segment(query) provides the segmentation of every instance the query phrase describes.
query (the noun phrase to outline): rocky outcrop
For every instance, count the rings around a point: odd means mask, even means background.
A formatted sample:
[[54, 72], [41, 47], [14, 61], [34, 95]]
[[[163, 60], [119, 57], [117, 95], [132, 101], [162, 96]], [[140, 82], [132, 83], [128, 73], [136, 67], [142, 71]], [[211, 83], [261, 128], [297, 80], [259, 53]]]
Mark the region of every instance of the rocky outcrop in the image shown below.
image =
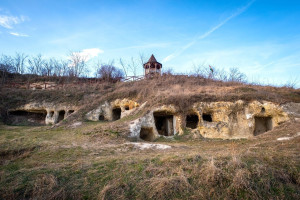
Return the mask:
[[124, 100], [117, 99], [117, 100], [110, 102], [110, 103], [106, 101], [105, 103], [101, 105], [97, 108], [87, 113], [86, 116], [87, 119], [93, 121], [103, 121], [101, 120], [110, 121], [117, 120], [124, 117], [130, 115], [133, 111], [134, 113], [135, 109], [139, 107], [139, 105], [137, 102], [127, 99], [122, 99]]
[[42, 125], [46, 123], [46, 125], [59, 123], [61, 121], [77, 110], [79, 109], [75, 106], [70, 105], [66, 104], [60, 104], [60, 105], [49, 103], [44, 102], [40, 103], [36, 102], [31, 102], [33, 103], [26, 104], [17, 108], [8, 111], [8, 115], [7, 115], [9, 123], [14, 124]]
[[250, 103], [246, 103], [242, 100], [234, 102], [203, 102], [195, 103], [190, 111], [185, 116], [172, 106], [164, 106], [151, 110], [144, 116], [130, 123], [130, 137], [134, 137], [146, 140], [151, 141], [160, 136], [171, 136], [177, 134], [183, 134], [185, 127], [195, 134], [208, 138], [236, 139], [253, 137], [263, 133], [284, 122], [290, 119], [288, 113], [284, 111], [283, 107], [270, 102], [262, 102], [254, 101]]

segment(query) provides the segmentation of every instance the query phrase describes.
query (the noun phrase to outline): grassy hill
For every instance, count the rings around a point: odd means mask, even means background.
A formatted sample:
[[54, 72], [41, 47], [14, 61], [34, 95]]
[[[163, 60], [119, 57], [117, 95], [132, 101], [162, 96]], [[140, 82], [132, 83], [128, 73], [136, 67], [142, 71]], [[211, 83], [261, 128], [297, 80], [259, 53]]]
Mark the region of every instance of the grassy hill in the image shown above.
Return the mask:
[[[168, 139], [161, 138], [152, 143], [153, 146], [144, 146], [140, 143], [133, 143], [125, 136], [128, 132], [128, 123], [136, 117], [126, 117], [114, 122], [89, 122], [84, 120], [84, 114], [106, 100], [110, 101], [119, 98], [129, 98], [141, 103], [148, 101], [145, 111], [151, 107], [166, 104], [172, 104], [184, 112], [192, 103], [202, 101], [208, 102], [217, 101], [235, 101], [241, 99], [246, 101], [259, 100], [268, 100], [279, 104], [289, 102], [300, 102], [300, 90], [283, 87], [279, 88], [275, 87], [216, 81], [198, 77], [176, 76], [165, 76], [158, 78], [133, 82], [128, 82], [89, 84], [69, 84], [57, 90], [31, 90], [8, 88], [1, 88], [1, 107], [2, 113], [11, 108], [33, 101], [41, 101], [76, 104], [80, 106], [80, 110], [72, 115], [59, 126], [10, 126], [0, 123], [0, 199], [7, 199], [300, 199], [300, 122], [295, 121], [287, 122], [266, 133], [247, 140], [228, 140], [193, 138], [189, 130], [185, 129], [185, 134]], [[73, 126], [74, 122], [83, 121], [81, 126]]]

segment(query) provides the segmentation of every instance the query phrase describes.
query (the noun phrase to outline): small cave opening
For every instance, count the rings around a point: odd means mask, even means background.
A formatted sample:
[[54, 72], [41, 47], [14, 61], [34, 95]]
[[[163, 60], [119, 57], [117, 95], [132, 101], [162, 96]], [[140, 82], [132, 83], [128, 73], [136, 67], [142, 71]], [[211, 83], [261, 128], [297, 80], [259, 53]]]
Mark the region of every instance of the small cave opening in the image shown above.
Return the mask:
[[45, 125], [45, 119], [47, 115], [47, 111], [45, 110], [35, 110], [31, 111], [21, 110], [15, 110], [17, 111], [12, 111], [8, 112], [8, 118], [7, 123], [13, 125]]
[[186, 127], [193, 129], [196, 129], [198, 125], [199, 121], [199, 119], [198, 115], [194, 114], [189, 114], [191, 115], [187, 115], [186, 118]]
[[117, 120], [119, 120], [121, 117], [121, 108], [119, 107], [117, 107], [113, 109], [112, 112], [112, 117], [114, 121]]
[[104, 115], [99, 115], [99, 119], [98, 117], [99, 121], [104, 121], [105, 119]]
[[155, 137], [154, 135], [153, 128], [151, 127], [142, 127], [140, 131], [140, 137], [142, 140], [149, 141], [153, 141]]
[[263, 106], [261, 109], [261, 113], [265, 113], [265, 108]]
[[272, 130], [273, 126], [272, 121], [272, 117], [255, 117], [255, 123], [254, 136], [256, 136], [264, 133], [270, 130]]
[[125, 107], [125, 110], [130, 110], [129, 106], [127, 104]]
[[53, 117], [54, 113], [54, 111], [51, 111], [49, 115], [51, 117]]
[[153, 114], [155, 122], [155, 125], [157, 130], [160, 135], [169, 136], [175, 135], [174, 134], [173, 119], [173, 115], [169, 113], [163, 112], [154, 112]]
[[75, 110], [68, 110], [67, 114], [69, 115], [75, 112], [73, 111]]
[[212, 122], [212, 115], [207, 113], [203, 113], [202, 116], [203, 121], [210, 122]]
[[59, 110], [59, 115], [57, 121], [57, 123], [63, 120], [65, 116], [65, 112], [66, 111], [62, 110], [60, 112]]

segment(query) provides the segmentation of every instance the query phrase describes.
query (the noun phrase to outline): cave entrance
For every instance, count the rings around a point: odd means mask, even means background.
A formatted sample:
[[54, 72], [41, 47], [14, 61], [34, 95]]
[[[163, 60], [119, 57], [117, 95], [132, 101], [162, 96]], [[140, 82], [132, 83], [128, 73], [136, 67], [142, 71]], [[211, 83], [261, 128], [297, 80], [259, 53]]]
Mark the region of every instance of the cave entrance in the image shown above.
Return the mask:
[[67, 114], [69, 115], [75, 112], [73, 111], [75, 110], [68, 110]]
[[45, 110], [39, 110], [29, 111], [21, 110], [17, 110], [15, 111], [10, 111], [8, 114], [8, 124], [15, 125], [45, 125], [45, 119], [47, 115], [47, 111]]
[[160, 135], [169, 136], [174, 135], [173, 119], [173, 115], [165, 112], [154, 112], [153, 114], [155, 121], [156, 128], [158, 132]]
[[117, 120], [119, 120], [121, 117], [121, 108], [119, 107], [114, 108], [112, 111], [112, 115], [114, 116], [112, 116], [114, 121]]
[[254, 136], [256, 136], [266, 132], [270, 130], [272, 130], [273, 126], [272, 121], [272, 117], [255, 117], [255, 123]]
[[98, 117], [99, 121], [104, 121], [105, 119], [104, 115], [99, 115], [99, 119]]
[[212, 115], [211, 114], [203, 113], [202, 117], [203, 121], [210, 122], [212, 122]]
[[186, 127], [193, 129], [196, 129], [198, 125], [199, 121], [199, 119], [198, 115], [194, 114], [189, 114], [191, 115], [187, 115], [186, 118]]
[[142, 127], [140, 131], [140, 137], [142, 140], [149, 141], [153, 141], [155, 137], [154, 135], [153, 128], [151, 127]]
[[125, 107], [125, 110], [130, 110], [129, 106], [127, 104]]
[[58, 120], [57, 118], [57, 123], [63, 120], [65, 116], [65, 112], [66, 111], [62, 110], [60, 112], [59, 110]]

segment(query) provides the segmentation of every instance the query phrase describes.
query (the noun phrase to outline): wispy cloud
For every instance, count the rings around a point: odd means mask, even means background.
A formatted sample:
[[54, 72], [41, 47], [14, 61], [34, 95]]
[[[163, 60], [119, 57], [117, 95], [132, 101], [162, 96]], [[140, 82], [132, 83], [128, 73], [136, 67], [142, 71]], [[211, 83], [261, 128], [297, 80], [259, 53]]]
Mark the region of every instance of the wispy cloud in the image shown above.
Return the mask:
[[19, 16], [21, 17], [16, 16], [0, 15], [0, 26], [1, 26], [8, 29], [12, 29], [14, 25], [21, 23], [27, 20], [29, 18], [25, 16]]
[[198, 41], [203, 39], [207, 37], [211, 34], [217, 30], [229, 21], [234, 18], [246, 11], [256, 0], [252, 0], [246, 5], [238, 9], [237, 10], [237, 11], [230, 16], [228, 17], [220, 23], [205, 33], [196, 37], [194, 37], [196, 38], [184, 46], [179, 50], [175, 52], [164, 58], [162, 62], [164, 63], [169, 61], [173, 59], [175, 57], [181, 54], [187, 49], [191, 47], [193, 45]]
[[12, 36], [23, 37], [29, 37], [29, 35], [15, 32], [11, 32], [8, 34], [14, 35]]

